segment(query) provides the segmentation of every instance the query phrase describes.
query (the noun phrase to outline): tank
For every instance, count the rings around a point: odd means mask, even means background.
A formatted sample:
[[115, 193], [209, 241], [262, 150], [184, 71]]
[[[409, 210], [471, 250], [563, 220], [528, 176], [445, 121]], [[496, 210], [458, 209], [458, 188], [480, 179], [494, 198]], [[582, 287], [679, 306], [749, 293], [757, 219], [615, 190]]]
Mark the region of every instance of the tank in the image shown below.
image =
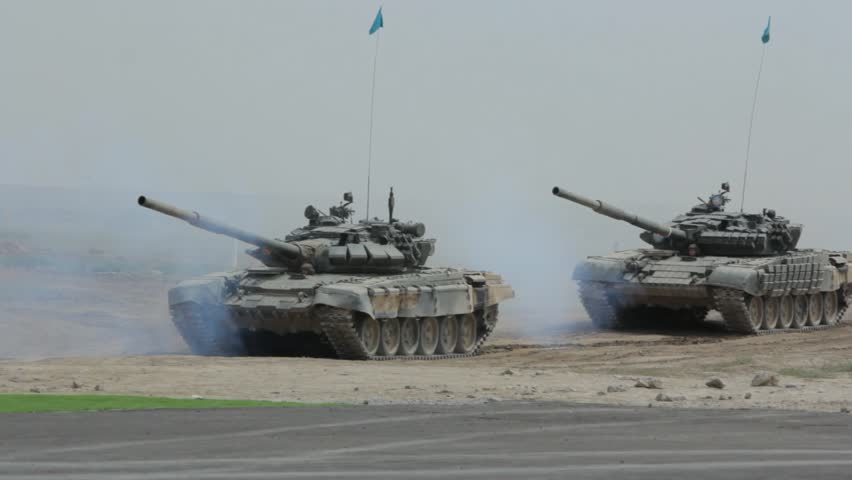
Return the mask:
[[352, 222], [352, 193], [344, 193], [344, 201], [324, 212], [310, 205], [304, 210], [307, 224], [290, 232], [284, 239], [270, 238], [221, 223], [193, 211], [189, 211], [140, 195], [137, 204], [184, 221], [201, 229], [233, 238], [256, 247], [245, 252], [261, 262], [262, 266], [233, 272], [215, 273], [181, 282], [167, 293], [173, 323], [193, 353], [204, 355], [278, 355], [335, 356], [345, 359], [384, 359], [399, 356], [432, 359], [475, 355], [497, 324], [499, 303], [514, 296], [513, 289], [496, 274], [484, 271], [425, 266], [435, 250], [435, 239], [426, 239], [424, 223], [403, 223], [393, 217], [394, 197], [391, 189], [388, 220], [375, 219]]
[[711, 310], [718, 310], [727, 329], [742, 334], [790, 332], [831, 327], [840, 322], [850, 302], [852, 274], [848, 267], [852, 255], [845, 251], [796, 249], [804, 227], [776, 214], [774, 210], [764, 209], [759, 213], [725, 212], [730, 187], [724, 182], [720, 191], [708, 197], [686, 213], [665, 224], [641, 217], [605, 203], [554, 186], [552, 194], [589, 208], [602, 215], [634, 225], [644, 231], [638, 236], [651, 247], [590, 257], [576, 266], [572, 277], [578, 284], [581, 301], [594, 324], [600, 328], [612, 328], [652, 323], [661, 319], [690, 322], [702, 322]]

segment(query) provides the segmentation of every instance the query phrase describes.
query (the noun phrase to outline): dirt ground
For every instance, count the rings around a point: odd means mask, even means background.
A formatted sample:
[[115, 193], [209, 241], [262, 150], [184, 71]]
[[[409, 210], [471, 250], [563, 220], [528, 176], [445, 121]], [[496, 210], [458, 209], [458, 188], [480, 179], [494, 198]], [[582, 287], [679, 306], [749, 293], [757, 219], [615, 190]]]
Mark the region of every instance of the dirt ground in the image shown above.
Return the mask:
[[[672, 326], [633, 332], [596, 332], [578, 311], [575, 322], [554, 322], [532, 334], [524, 329], [523, 315], [514, 312], [503, 320], [482, 355], [474, 358], [443, 361], [410, 361], [358, 362], [308, 358], [209, 358], [190, 356], [167, 318], [164, 293], [175, 280], [159, 276], [92, 275], [87, 277], [2, 269], [0, 301], [0, 358], [0, 393], [47, 393], [92, 392], [187, 397], [268, 399], [360, 403], [481, 402], [514, 399], [558, 400], [632, 405], [788, 409], [836, 411], [852, 406], [852, 325], [819, 332], [740, 337], [725, 334], [712, 320], [703, 328], [684, 330]], [[762, 370], [778, 375], [778, 387], [750, 387], [751, 379]], [[662, 389], [634, 388], [635, 381], [651, 377], [662, 381]], [[724, 390], [709, 388], [704, 383], [716, 376], [726, 384]], [[655, 400], [660, 393], [675, 399], [671, 402]]]

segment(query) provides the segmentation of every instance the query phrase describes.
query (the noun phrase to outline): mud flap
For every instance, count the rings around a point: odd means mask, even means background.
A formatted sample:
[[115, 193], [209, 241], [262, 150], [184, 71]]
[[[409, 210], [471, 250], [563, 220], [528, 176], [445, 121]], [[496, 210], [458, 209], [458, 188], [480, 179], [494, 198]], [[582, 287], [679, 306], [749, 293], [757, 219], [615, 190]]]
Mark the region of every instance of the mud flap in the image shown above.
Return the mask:
[[706, 282], [708, 286], [726, 288], [743, 291], [752, 295], [760, 295], [760, 280], [758, 271], [748, 268], [743, 268], [727, 266], [720, 266], [713, 270], [709, 276]]
[[168, 295], [169, 305], [173, 306], [186, 303], [193, 303], [201, 305], [210, 304], [221, 304], [230, 289], [229, 284], [239, 278], [238, 274], [217, 273], [181, 282], [176, 286], [169, 290]]

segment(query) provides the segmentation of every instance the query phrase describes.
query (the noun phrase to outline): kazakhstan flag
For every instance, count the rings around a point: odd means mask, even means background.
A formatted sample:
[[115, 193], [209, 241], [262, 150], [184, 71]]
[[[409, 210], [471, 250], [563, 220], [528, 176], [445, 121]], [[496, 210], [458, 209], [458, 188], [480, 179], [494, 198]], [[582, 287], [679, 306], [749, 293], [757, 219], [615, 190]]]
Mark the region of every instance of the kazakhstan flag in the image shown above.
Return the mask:
[[383, 23], [382, 7], [381, 6], [369, 31], [370, 36], [384, 26]]
[[770, 40], [770, 33], [771, 19], [771, 15], [768, 19], [767, 25], [762, 35], [761, 40], [763, 44], [767, 44]]

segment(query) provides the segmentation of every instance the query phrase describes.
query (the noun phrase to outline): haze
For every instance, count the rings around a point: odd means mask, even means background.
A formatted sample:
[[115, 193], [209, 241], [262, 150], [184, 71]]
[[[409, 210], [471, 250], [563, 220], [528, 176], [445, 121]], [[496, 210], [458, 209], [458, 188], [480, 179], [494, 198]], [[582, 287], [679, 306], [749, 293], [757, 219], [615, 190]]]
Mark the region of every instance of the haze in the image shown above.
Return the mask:
[[[769, 207], [806, 225], [802, 247], [852, 248], [852, 228], [847, 211], [852, 140], [852, 65], [849, 61], [851, 4], [844, 2], [592, 2], [386, 1], [379, 49], [375, 107], [372, 214], [384, 216], [387, 188], [395, 187], [398, 217], [426, 222], [429, 235], [439, 238], [436, 262], [497, 270], [518, 288], [517, 308], [548, 304], [550, 311], [563, 311], [573, 300], [570, 270], [578, 257], [639, 245], [638, 231], [551, 196], [554, 183], [664, 222], [730, 180], [738, 209], [747, 130], [766, 16], [773, 15], [772, 29], [754, 125], [747, 209]], [[167, 244], [183, 226], [132, 205], [138, 193], [164, 192], [165, 200], [195, 200], [188, 208], [221, 207], [210, 215], [279, 236], [298, 224], [305, 203], [326, 207], [353, 190], [359, 215], [364, 215], [371, 76], [376, 37], [366, 35], [379, 2], [328, 1], [4, 1], [0, 3], [0, 184], [63, 188], [61, 197], [110, 198], [100, 209], [116, 208], [126, 223], [146, 231], [146, 245]], [[9, 219], [27, 207], [20, 196], [7, 194], [1, 207]], [[193, 231], [191, 241], [229, 246], [228, 240]], [[102, 224], [86, 231], [100, 238], [120, 235]], [[125, 250], [141, 248], [124, 232]], [[245, 194], [240, 204], [230, 203], [234, 193]], [[220, 202], [203, 202], [201, 192]]]

